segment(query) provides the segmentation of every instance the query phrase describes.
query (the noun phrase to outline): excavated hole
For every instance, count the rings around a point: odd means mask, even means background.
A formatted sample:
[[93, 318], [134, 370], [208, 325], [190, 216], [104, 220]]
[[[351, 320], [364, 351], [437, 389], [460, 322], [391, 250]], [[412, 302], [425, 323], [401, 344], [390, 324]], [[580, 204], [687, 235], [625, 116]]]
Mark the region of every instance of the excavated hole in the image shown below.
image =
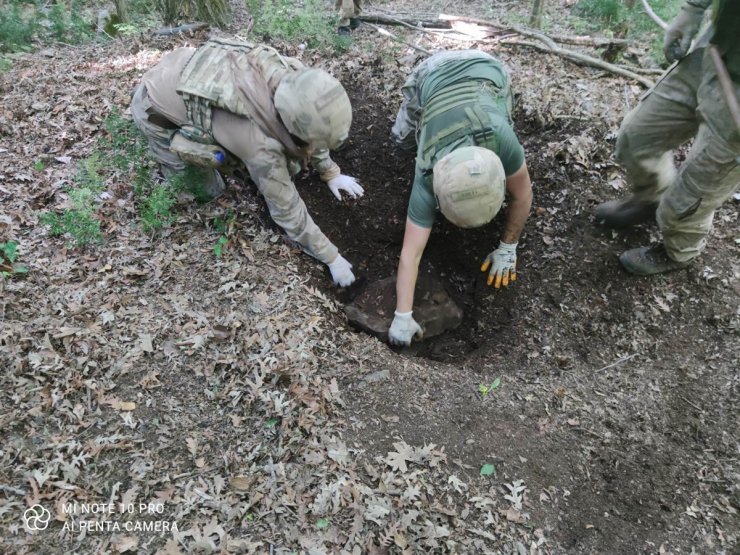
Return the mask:
[[[398, 105], [384, 105], [381, 96], [361, 83], [344, 83], [354, 107], [350, 139], [344, 150], [332, 155], [347, 174], [359, 177], [365, 189], [365, 197], [338, 203], [314, 172], [298, 177], [297, 184], [313, 218], [353, 265], [356, 272], [372, 283], [395, 273], [401, 248], [408, 198], [413, 177], [414, 154], [401, 151], [393, 145], [390, 132]], [[498, 244], [503, 224], [502, 214], [489, 225], [477, 230], [463, 230], [438, 217], [421, 264], [421, 271], [437, 276], [464, 313], [462, 323], [458, 328], [405, 349], [405, 353], [437, 360], [451, 361], [506, 344], [513, 332], [510, 325], [531, 297], [539, 295], [538, 284], [547, 269], [540, 256], [545, 246], [531, 218], [520, 244], [520, 262], [517, 283], [505, 290], [497, 291], [485, 285], [485, 275], [479, 271], [481, 261]], [[565, 214], [570, 195], [563, 201], [563, 189], [578, 189], [578, 181], [589, 177], [576, 167], [566, 168], [542, 154], [548, 144], [580, 132], [568, 125], [545, 128], [515, 112], [515, 128], [525, 147], [528, 165], [536, 185], [534, 207], [557, 205], [560, 212]], [[568, 220], [577, 233], [588, 223], [586, 213]]]

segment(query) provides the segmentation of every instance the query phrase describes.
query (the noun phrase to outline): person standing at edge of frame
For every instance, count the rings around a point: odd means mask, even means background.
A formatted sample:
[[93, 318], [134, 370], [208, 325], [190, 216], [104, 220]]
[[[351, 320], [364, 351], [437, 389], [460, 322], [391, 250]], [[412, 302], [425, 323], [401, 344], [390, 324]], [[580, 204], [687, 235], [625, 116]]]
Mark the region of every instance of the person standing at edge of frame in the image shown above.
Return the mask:
[[[657, 219], [663, 240], [660, 244], [632, 249], [620, 254], [619, 261], [628, 272], [638, 275], [650, 275], [684, 268], [705, 249], [715, 210], [731, 197], [740, 182], [740, 125], [730, 107], [732, 93], [736, 103], [740, 93], [740, 0], [718, 0], [714, 1], [712, 26], [690, 51], [691, 41], [698, 32], [711, 0], [687, 0], [678, 16], [672, 20], [665, 32], [664, 52], [669, 62], [678, 61], [623, 119], [617, 140], [616, 157], [625, 169], [633, 194], [625, 199], [603, 203], [595, 209], [595, 219], [612, 228], [625, 228]], [[686, 159], [676, 173], [672, 150], [694, 137], [694, 142]], [[726, 72], [729, 91], [722, 92], [719, 71]], [[722, 69], [712, 58], [721, 58]]]
[[520, 236], [528, 219], [532, 201], [532, 187], [522, 147], [513, 130], [511, 116], [513, 101], [509, 77], [502, 64], [489, 54], [476, 50], [438, 52], [415, 67], [402, 89], [404, 98], [392, 131], [396, 143], [403, 148], [411, 149], [416, 145], [416, 165], [396, 283], [396, 308], [388, 339], [392, 344], [408, 345], [423, 333], [413, 316], [414, 293], [420, 261], [430, 235], [437, 208], [454, 225], [464, 228], [480, 227], [490, 222], [499, 211], [507, 191], [510, 198], [504, 229], [499, 246], [484, 259], [480, 271], [489, 272], [487, 283], [498, 288], [516, 280], [516, 250]]
[[357, 18], [362, 12], [361, 0], [336, 0], [335, 7], [339, 14], [339, 18], [337, 33], [341, 36], [349, 36], [352, 30], [356, 29], [360, 23]]
[[199, 48], [179, 48], [165, 55], [158, 65], [146, 72], [132, 99], [131, 111], [135, 123], [148, 139], [151, 153], [159, 163], [165, 178], [180, 173], [190, 165], [209, 167], [206, 191], [214, 198], [224, 190], [224, 180], [219, 172], [245, 168], [266, 201], [272, 219], [309, 254], [327, 265], [335, 284], [341, 287], [350, 286], [355, 280], [351, 265], [313, 221], [291, 178], [298, 172], [309, 158], [336, 198], [342, 200], [340, 190], [355, 198], [364, 194], [356, 179], [342, 174], [338, 165], [330, 158], [329, 149], [338, 149], [348, 137], [352, 116], [350, 101], [340, 82], [322, 70], [304, 67], [298, 60], [282, 56], [272, 48], [234, 40], [212, 39]]

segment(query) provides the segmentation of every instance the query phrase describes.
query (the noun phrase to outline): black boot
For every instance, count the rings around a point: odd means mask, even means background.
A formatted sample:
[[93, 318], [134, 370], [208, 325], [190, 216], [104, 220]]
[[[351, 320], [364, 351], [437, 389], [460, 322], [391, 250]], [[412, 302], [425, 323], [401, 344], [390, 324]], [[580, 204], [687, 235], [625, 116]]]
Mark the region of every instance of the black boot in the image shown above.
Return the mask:
[[614, 228], [621, 228], [628, 227], [656, 220], [655, 215], [658, 206], [658, 202], [645, 202], [637, 200], [633, 195], [626, 199], [606, 202], [599, 205], [593, 213], [597, 222], [603, 221], [604, 225]]
[[644, 276], [673, 271], [683, 268], [689, 265], [690, 261], [682, 262], [678, 262], [670, 258], [666, 252], [663, 244], [661, 243], [648, 247], [640, 247], [626, 251], [619, 256], [619, 260], [623, 267], [629, 272], [636, 275]]

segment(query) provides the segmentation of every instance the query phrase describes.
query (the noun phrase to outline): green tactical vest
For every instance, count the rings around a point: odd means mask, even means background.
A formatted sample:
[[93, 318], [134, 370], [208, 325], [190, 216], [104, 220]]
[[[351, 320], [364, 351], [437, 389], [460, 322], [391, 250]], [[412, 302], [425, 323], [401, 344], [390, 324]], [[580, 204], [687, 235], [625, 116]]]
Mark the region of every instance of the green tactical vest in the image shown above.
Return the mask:
[[499, 149], [499, 140], [492, 117], [498, 115], [511, 125], [510, 113], [512, 100], [510, 87], [498, 88], [490, 81], [479, 79], [465, 81], [443, 88], [426, 101], [419, 128], [417, 165], [423, 172], [430, 172], [440, 155], [446, 153], [451, 146], [481, 146], [497, 153]]
[[[213, 142], [212, 129], [212, 109], [215, 107], [243, 117], [251, 117], [250, 112], [242, 96], [237, 90], [232, 78], [233, 66], [235, 60], [242, 68], [246, 63], [243, 58], [249, 54], [258, 58], [262, 55], [274, 56], [277, 52], [268, 47], [254, 45], [241, 41], [225, 39], [212, 39], [197, 49], [182, 70], [176, 91], [182, 96], [191, 128], [182, 130], [193, 140], [209, 144]], [[283, 65], [277, 71], [290, 70], [288, 65], [279, 55], [274, 57]]]

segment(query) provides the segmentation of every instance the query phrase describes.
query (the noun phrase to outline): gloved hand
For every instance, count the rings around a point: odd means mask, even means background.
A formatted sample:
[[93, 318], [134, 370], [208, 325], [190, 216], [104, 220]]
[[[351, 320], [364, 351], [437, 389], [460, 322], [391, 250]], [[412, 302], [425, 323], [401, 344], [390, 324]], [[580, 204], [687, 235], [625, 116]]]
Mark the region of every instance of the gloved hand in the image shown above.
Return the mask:
[[333, 280], [334, 284], [342, 287], [346, 287], [352, 284], [356, 279], [352, 271], [352, 266], [345, 258], [340, 255], [338, 255], [336, 259], [331, 263], [328, 264]]
[[493, 282], [494, 288], [500, 288], [502, 284], [504, 287], [508, 286], [510, 281], [516, 281], [516, 248], [518, 243], [508, 244], [502, 241], [497, 249], [491, 252], [482, 263], [481, 270], [483, 272], [487, 271], [491, 267], [487, 281], [489, 287]]
[[341, 195], [339, 191], [345, 191], [353, 198], [363, 197], [364, 190], [360, 185], [355, 178], [341, 174], [331, 179], [327, 183], [328, 187], [337, 199], [341, 201], [342, 199]]
[[394, 311], [394, 318], [389, 330], [389, 340], [392, 345], [402, 345], [409, 346], [413, 337], [420, 339], [423, 333], [421, 327], [414, 319], [411, 312], [401, 313]]
[[679, 13], [669, 24], [665, 31], [663, 47], [666, 60], [671, 63], [686, 56], [691, 45], [691, 41], [697, 33], [702, 23], [704, 14], [704, 9], [686, 3]]

